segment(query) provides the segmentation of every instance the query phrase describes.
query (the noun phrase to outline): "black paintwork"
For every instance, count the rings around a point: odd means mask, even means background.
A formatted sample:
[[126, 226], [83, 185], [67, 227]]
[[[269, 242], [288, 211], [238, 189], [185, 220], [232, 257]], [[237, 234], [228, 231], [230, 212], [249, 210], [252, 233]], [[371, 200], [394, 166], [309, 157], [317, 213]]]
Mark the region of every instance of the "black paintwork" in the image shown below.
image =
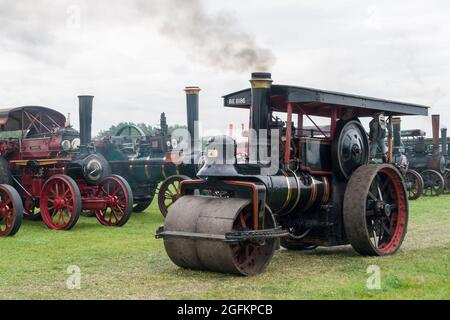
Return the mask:
[[[315, 116], [324, 116], [329, 114], [328, 110], [337, 107], [354, 107], [356, 112], [357, 117], [369, 116], [375, 112], [383, 111], [390, 115], [420, 115], [427, 116], [429, 107], [415, 104], [399, 102], [388, 100], [349, 94], [335, 92], [309, 88], [283, 85], [273, 85], [271, 91], [271, 97], [282, 97], [285, 102], [296, 103], [303, 105], [312, 105], [308, 110], [308, 114]], [[251, 103], [251, 89], [246, 89], [226, 95], [224, 97], [224, 106], [229, 107], [248, 108]]]

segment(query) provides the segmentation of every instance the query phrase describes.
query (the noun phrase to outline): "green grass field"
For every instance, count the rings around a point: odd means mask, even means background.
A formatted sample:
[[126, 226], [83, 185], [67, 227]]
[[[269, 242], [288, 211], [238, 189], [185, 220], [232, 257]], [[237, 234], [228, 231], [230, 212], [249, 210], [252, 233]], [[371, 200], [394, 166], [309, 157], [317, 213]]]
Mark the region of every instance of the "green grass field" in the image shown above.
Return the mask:
[[[255, 277], [246, 278], [206, 272], [195, 272], [181, 269], [172, 264], [165, 253], [162, 240], [155, 240], [154, 233], [162, 221], [155, 204], [145, 214], [135, 214], [124, 228], [109, 228], [101, 226], [95, 218], [81, 218], [74, 230], [69, 232], [59, 232], [48, 230], [42, 222], [25, 221], [19, 233], [13, 238], [0, 239], [0, 298], [5, 299], [450, 299], [450, 195], [437, 198], [425, 198], [411, 203], [409, 232], [401, 250], [397, 255], [388, 257], [360, 257], [348, 246], [332, 248], [322, 248], [309, 252], [278, 251], [266, 273]], [[378, 265], [381, 271], [381, 290], [367, 290], [366, 282], [369, 275], [366, 271], [369, 265]], [[81, 268], [81, 289], [69, 290], [65, 284], [69, 275], [66, 270], [71, 264]]]

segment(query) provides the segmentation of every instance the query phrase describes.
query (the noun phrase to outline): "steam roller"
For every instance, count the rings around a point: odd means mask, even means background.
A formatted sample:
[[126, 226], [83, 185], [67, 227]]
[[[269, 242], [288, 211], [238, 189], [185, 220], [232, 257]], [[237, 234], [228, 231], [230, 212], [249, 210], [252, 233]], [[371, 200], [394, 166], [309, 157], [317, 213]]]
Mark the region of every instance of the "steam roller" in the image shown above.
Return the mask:
[[[246, 163], [237, 163], [235, 140], [227, 136], [214, 136], [209, 139], [205, 149], [205, 163], [198, 173], [198, 179], [181, 181], [179, 189], [180, 198], [170, 207], [164, 224], [156, 231], [156, 237], [163, 239], [166, 252], [173, 263], [183, 268], [250, 276], [262, 273], [269, 265], [276, 250], [282, 247], [288, 250], [312, 250], [320, 246], [334, 246], [350, 244], [360, 255], [381, 256], [393, 254], [400, 248], [407, 231], [408, 215], [408, 197], [403, 176], [395, 166], [391, 140], [387, 164], [369, 164], [369, 143], [366, 132], [359, 119], [381, 111], [389, 116], [427, 115], [428, 107], [307, 88], [272, 84], [271, 75], [267, 73], [253, 73], [250, 88], [224, 96], [224, 106], [250, 110], [248, 152], [250, 157]], [[318, 126], [311, 115], [329, 118], [329, 125]], [[303, 125], [306, 117], [315, 125], [312, 129]], [[286, 122], [277, 117], [277, 113], [285, 113]]]
[[[237, 241], [232, 240], [233, 233], [246, 230], [248, 225], [252, 224], [251, 204], [250, 200], [242, 198], [228, 198], [185, 196], [175, 203], [165, 221], [165, 229], [172, 231], [172, 236], [167, 236], [164, 242], [165, 248], [171, 260], [176, 264], [182, 267], [199, 270], [213, 270], [219, 272], [236, 274], [251, 275], [259, 273], [264, 270], [269, 263], [275, 251], [277, 242], [273, 239], [268, 239], [258, 245], [247, 242], [241, 244]], [[268, 212], [264, 227], [274, 228], [274, 221], [272, 215]], [[183, 232], [188, 238], [180, 238], [179, 235], [183, 236]]]

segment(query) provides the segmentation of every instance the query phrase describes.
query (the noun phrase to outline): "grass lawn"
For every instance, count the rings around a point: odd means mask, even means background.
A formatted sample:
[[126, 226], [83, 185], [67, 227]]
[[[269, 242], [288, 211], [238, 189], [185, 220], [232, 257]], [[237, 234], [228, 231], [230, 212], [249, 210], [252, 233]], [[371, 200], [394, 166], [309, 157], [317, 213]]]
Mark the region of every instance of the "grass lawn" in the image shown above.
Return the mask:
[[[205, 272], [195, 272], [181, 269], [172, 264], [165, 253], [162, 240], [154, 240], [154, 232], [163, 220], [156, 209], [156, 201], [148, 211], [142, 214], [135, 214], [124, 228], [109, 228], [101, 226], [95, 218], [82, 218], [71, 232], [60, 232], [48, 230], [42, 222], [24, 222], [20, 231], [14, 238], [0, 238], [0, 299], [225, 299], [421, 299], [450, 299], [450, 195], [437, 198], [425, 198], [411, 203], [409, 232], [402, 248], [397, 255], [388, 257], [360, 257], [348, 246], [332, 248], [322, 248], [309, 252], [296, 252], [281, 250], [277, 252], [266, 273], [255, 277], [246, 278]], [[70, 290], [66, 288], [67, 269], [71, 264], [81, 268], [81, 290]], [[366, 271], [369, 265], [378, 265], [381, 271], [381, 290], [368, 290], [366, 286], [368, 275]]]

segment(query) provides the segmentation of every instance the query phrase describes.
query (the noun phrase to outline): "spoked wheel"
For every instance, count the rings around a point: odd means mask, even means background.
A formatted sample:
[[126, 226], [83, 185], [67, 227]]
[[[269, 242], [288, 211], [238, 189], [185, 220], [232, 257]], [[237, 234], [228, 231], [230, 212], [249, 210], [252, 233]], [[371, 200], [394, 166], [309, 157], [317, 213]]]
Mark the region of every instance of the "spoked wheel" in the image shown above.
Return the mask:
[[[253, 220], [249, 199], [233, 198], [223, 198], [204, 196], [194, 196], [188, 195], [182, 197], [171, 207], [165, 220], [164, 231], [175, 232], [173, 236], [164, 237], [164, 243], [166, 251], [171, 260], [177, 265], [185, 268], [243, 275], [253, 275], [263, 272], [271, 260], [275, 250], [277, 241], [273, 238], [257, 244], [247, 241], [231, 244], [213, 237], [236, 231], [253, 230]], [[269, 208], [265, 210], [265, 225], [260, 228], [271, 228], [275, 227], [275, 221]], [[195, 239], [175, 235], [185, 233], [212, 234], [212, 238], [203, 238]]]
[[127, 181], [120, 176], [114, 175], [112, 176], [106, 177], [100, 182], [97, 193], [97, 197], [105, 199], [106, 203], [106, 208], [101, 210], [96, 210], [96, 217], [101, 224], [108, 226], [124, 226], [132, 214], [133, 206], [133, 198], [131, 189]]
[[408, 212], [408, 199], [402, 176], [392, 165], [366, 165], [359, 168], [354, 172], [348, 184], [345, 192], [343, 209], [344, 225], [348, 240], [354, 249], [362, 255], [381, 256], [395, 253], [400, 247], [407, 232]]
[[0, 237], [12, 236], [16, 234], [20, 227], [22, 222], [23, 216], [23, 209], [22, 200], [19, 194], [12, 186], [3, 184], [0, 187]]
[[48, 179], [41, 192], [40, 203], [40, 209], [42, 218], [47, 226], [52, 229], [59, 230], [69, 230], [74, 227], [78, 220], [81, 212], [81, 198], [80, 191], [77, 184], [71, 177], [64, 175], [56, 175]]
[[424, 181], [424, 194], [427, 196], [437, 196], [441, 195], [444, 191], [445, 187], [445, 181], [443, 176], [438, 172], [434, 170], [426, 170], [421, 173], [421, 175]]
[[170, 207], [179, 199], [181, 195], [180, 190], [180, 183], [185, 180], [189, 180], [190, 178], [186, 176], [180, 175], [174, 175], [166, 179], [161, 185], [159, 189], [158, 196], [158, 204], [160, 211], [165, 218]]
[[406, 172], [405, 177], [406, 187], [408, 192], [409, 198], [409, 200], [416, 200], [422, 196], [424, 187], [424, 182], [422, 176], [416, 171], [411, 169]]
[[[244, 275], [253, 275], [262, 272], [266, 267], [270, 261], [275, 251], [275, 239], [266, 240], [264, 245], [254, 244], [249, 241], [231, 245], [230, 248], [234, 266]], [[248, 231], [253, 230], [253, 215], [251, 206], [248, 206], [242, 210], [235, 219], [232, 232], [241, 231]], [[264, 228], [273, 228], [274, 226], [273, 216], [268, 206], [266, 209], [266, 217], [268, 224]]]

